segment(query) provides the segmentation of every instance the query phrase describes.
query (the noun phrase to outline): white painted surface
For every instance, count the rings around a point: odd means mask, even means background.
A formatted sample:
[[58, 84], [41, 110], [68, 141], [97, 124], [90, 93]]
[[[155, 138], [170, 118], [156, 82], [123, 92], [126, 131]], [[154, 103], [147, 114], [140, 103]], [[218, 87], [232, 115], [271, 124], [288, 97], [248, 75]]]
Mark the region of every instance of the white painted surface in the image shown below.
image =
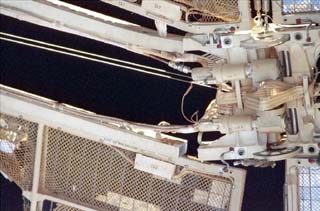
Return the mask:
[[132, 151], [139, 152], [164, 159], [175, 160], [186, 152], [187, 148], [187, 143], [183, 142], [173, 145], [165, 144], [154, 138], [135, 133], [125, 129], [121, 129], [117, 127], [107, 126], [85, 120], [81, 118], [69, 115], [61, 111], [56, 110], [52, 108], [48, 108], [28, 102], [16, 99], [12, 97], [8, 96], [1, 92], [0, 95], [0, 110], [5, 113], [16, 117], [20, 116], [31, 121], [38, 122], [54, 128], [63, 128], [64, 131], [86, 138], [112, 145]]
[[135, 160], [134, 168], [139, 170], [142, 171], [158, 176], [168, 179], [171, 179], [174, 174], [175, 174], [175, 170], [176, 166], [172, 164], [155, 159], [141, 155], [142, 154], [137, 154]]

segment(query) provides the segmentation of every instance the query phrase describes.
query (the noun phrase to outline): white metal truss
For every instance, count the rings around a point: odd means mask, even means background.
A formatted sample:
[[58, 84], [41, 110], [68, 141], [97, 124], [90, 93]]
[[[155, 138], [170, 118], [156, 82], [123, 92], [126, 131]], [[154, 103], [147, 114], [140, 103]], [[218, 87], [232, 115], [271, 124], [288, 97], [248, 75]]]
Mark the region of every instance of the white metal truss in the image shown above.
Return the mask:
[[42, 26], [89, 38], [124, 48], [129, 48], [132, 46], [137, 46], [149, 49], [153, 49], [162, 50], [170, 52], [183, 52], [182, 41], [182, 36], [170, 35], [166, 37], [159, 36], [156, 31], [145, 28], [135, 25], [117, 21], [118, 22], [113, 21], [110, 17], [101, 14], [98, 16], [94, 12], [59, 1], [35, 1], [31, 0], [21, 1], [6, 1], [1, 1], [0, 13], [5, 15], [30, 22]]
[[199, 161], [190, 160], [184, 156], [187, 145], [182, 139], [179, 144], [172, 145], [163, 143], [153, 137], [147, 136], [116, 127], [103, 125], [68, 113], [59, 109], [59, 105], [53, 101], [3, 86], [1, 86], [0, 99], [0, 111], [5, 114], [38, 123], [38, 132], [36, 148], [36, 153], [34, 165], [33, 183], [31, 191], [24, 191], [24, 195], [31, 201], [31, 210], [35, 211], [37, 207], [37, 203], [45, 200], [49, 200], [70, 206], [84, 210], [94, 210], [85, 206], [75, 204], [75, 203], [41, 193], [38, 192], [40, 174], [41, 172], [40, 165], [41, 161], [42, 145], [46, 139], [47, 132], [44, 128], [48, 127], [60, 129], [71, 134], [93, 140], [106, 145], [109, 145], [135, 152], [180, 166], [184, 167], [188, 170], [205, 174], [229, 178], [233, 181], [232, 190], [229, 207], [229, 211], [240, 211], [241, 209], [246, 172], [240, 169], [232, 168], [228, 172], [224, 172], [222, 165], [200, 163]]
[[[319, 59], [320, 49], [320, 24], [319, 7], [308, 7], [319, 4], [314, 0], [306, 1], [256, 0], [253, 10], [258, 13], [255, 18], [251, 18], [249, 0], [230, 0], [239, 6], [240, 21], [212, 22], [188, 22], [188, 17], [183, 21], [185, 7], [199, 1], [187, 0], [158, 0], [153, 2], [146, 0], [102, 0], [103, 2], [154, 20], [158, 31], [149, 29], [101, 14], [67, 3], [56, 0], [29, 0], [21, 1], [1, 0], [0, 5], [0, 13], [4, 15], [45, 27], [88, 38], [113, 45], [154, 58], [185, 74], [191, 74], [193, 82], [218, 89], [217, 95], [208, 108], [203, 118], [190, 125], [178, 127], [179, 132], [191, 133], [198, 132], [198, 160], [192, 160], [186, 157], [187, 141], [162, 134], [159, 132], [178, 132], [160, 130], [159, 125], [152, 128], [140, 128], [133, 124], [114, 118], [114, 122], [103, 121], [95, 114], [75, 108], [4, 86], [0, 86], [0, 112], [13, 117], [37, 123], [38, 127], [33, 168], [32, 187], [24, 190], [24, 195], [31, 200], [31, 211], [37, 210], [43, 200], [48, 200], [83, 210], [93, 210], [91, 206], [80, 205], [71, 200], [67, 200], [39, 191], [42, 175], [43, 150], [49, 138], [49, 129], [68, 133], [65, 138], [74, 135], [80, 139], [139, 154], [138, 159], [127, 161], [135, 164], [137, 169], [165, 178], [173, 177], [177, 166], [189, 171], [231, 179], [233, 188], [227, 208], [230, 211], [240, 211], [245, 181], [245, 171], [229, 167], [225, 160], [237, 160], [234, 164], [259, 167], [274, 166], [277, 160], [286, 160], [286, 201], [285, 205], [286, 211], [318, 211], [320, 207], [318, 200], [311, 197], [320, 195], [317, 186], [310, 185], [311, 177], [319, 173], [319, 158], [320, 154], [319, 136], [320, 122], [318, 69], [316, 63]], [[226, 135], [209, 143], [202, 142], [202, 133], [218, 131]], [[211, 192], [197, 191], [197, 202], [208, 201]], [[188, 32], [184, 36], [167, 33], [167, 25]], [[203, 163], [198, 161], [220, 160], [227, 166]], [[199, 63], [201, 67], [191, 68], [182, 62]], [[304, 5], [300, 8], [292, 7], [289, 13], [283, 10], [286, 6]], [[302, 184], [303, 177], [309, 178], [309, 183]], [[103, 201], [107, 195], [99, 194], [99, 199]], [[271, 6], [274, 16], [268, 16]], [[304, 190], [309, 188], [309, 195], [305, 195]]]

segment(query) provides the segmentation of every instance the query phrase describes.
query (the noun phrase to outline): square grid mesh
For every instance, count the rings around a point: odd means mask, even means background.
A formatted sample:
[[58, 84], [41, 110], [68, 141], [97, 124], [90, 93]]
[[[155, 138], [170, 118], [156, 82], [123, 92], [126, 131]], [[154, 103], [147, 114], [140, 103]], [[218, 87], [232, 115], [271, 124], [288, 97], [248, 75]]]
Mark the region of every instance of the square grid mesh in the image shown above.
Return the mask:
[[184, 20], [188, 15], [187, 19], [191, 22], [205, 23], [228, 22], [235, 22], [239, 21], [240, 15], [238, 4], [238, 0], [173, 0], [171, 1], [185, 5], [189, 8], [188, 12], [184, 14]]
[[60, 204], [57, 204], [56, 208], [53, 209], [53, 211], [82, 211], [82, 210], [75, 208]]
[[9, 121], [13, 121], [19, 124], [26, 127], [28, 132], [28, 142], [21, 142], [19, 149], [17, 149], [11, 154], [7, 154], [0, 151], [0, 170], [3, 172], [21, 188], [21, 189], [30, 191], [32, 188], [33, 166], [35, 157], [35, 152], [37, 137], [38, 124], [18, 118], [13, 117], [5, 114], [0, 113], [1, 118], [3, 118]]
[[320, 12], [320, 0], [283, 0], [282, 3], [282, 10], [283, 14], [290, 14], [305, 13]]
[[299, 184], [299, 192], [300, 202], [299, 209], [301, 211], [319, 211], [320, 209], [320, 167], [301, 167], [303, 168], [298, 168]]
[[189, 211], [224, 211], [228, 210], [231, 195], [232, 183], [228, 178], [212, 177], [207, 175], [187, 174], [181, 178], [174, 181], [169, 181], [135, 169], [130, 161], [124, 158], [123, 153], [128, 158], [133, 161], [135, 157], [135, 153], [117, 148], [112, 147], [58, 130], [49, 127], [48, 132], [48, 140], [44, 145], [43, 152], [42, 169], [40, 185], [40, 192], [90, 207], [99, 210], [107, 210], [114, 211], [122, 210], [143, 211], [161, 211], [159, 210], [178, 211], [182, 210]]

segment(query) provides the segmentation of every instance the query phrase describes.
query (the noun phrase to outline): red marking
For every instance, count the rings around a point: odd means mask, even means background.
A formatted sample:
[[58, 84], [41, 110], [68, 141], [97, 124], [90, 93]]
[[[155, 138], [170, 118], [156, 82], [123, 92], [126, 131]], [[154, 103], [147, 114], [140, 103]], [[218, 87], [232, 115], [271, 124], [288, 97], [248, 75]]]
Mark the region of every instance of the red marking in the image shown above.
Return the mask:
[[303, 21], [299, 18], [297, 19], [296, 20], [296, 24], [301, 24], [302, 22]]
[[229, 30], [232, 32], [233, 32], [237, 29], [236, 28], [232, 26], [232, 28], [231, 26]]
[[316, 160], [315, 159], [311, 159], [310, 157], [309, 162], [311, 164], [312, 164], [316, 162]]

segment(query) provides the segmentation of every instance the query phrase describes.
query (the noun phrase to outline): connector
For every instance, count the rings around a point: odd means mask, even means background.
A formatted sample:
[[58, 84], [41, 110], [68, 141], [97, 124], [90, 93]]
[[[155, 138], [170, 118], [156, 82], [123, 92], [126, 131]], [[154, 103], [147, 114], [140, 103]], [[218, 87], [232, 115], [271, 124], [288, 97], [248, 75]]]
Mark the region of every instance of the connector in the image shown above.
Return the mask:
[[186, 74], [191, 73], [191, 68], [181, 63], [178, 63], [171, 61], [168, 64], [168, 66], [174, 69], [180, 71], [178, 72], [182, 72]]

